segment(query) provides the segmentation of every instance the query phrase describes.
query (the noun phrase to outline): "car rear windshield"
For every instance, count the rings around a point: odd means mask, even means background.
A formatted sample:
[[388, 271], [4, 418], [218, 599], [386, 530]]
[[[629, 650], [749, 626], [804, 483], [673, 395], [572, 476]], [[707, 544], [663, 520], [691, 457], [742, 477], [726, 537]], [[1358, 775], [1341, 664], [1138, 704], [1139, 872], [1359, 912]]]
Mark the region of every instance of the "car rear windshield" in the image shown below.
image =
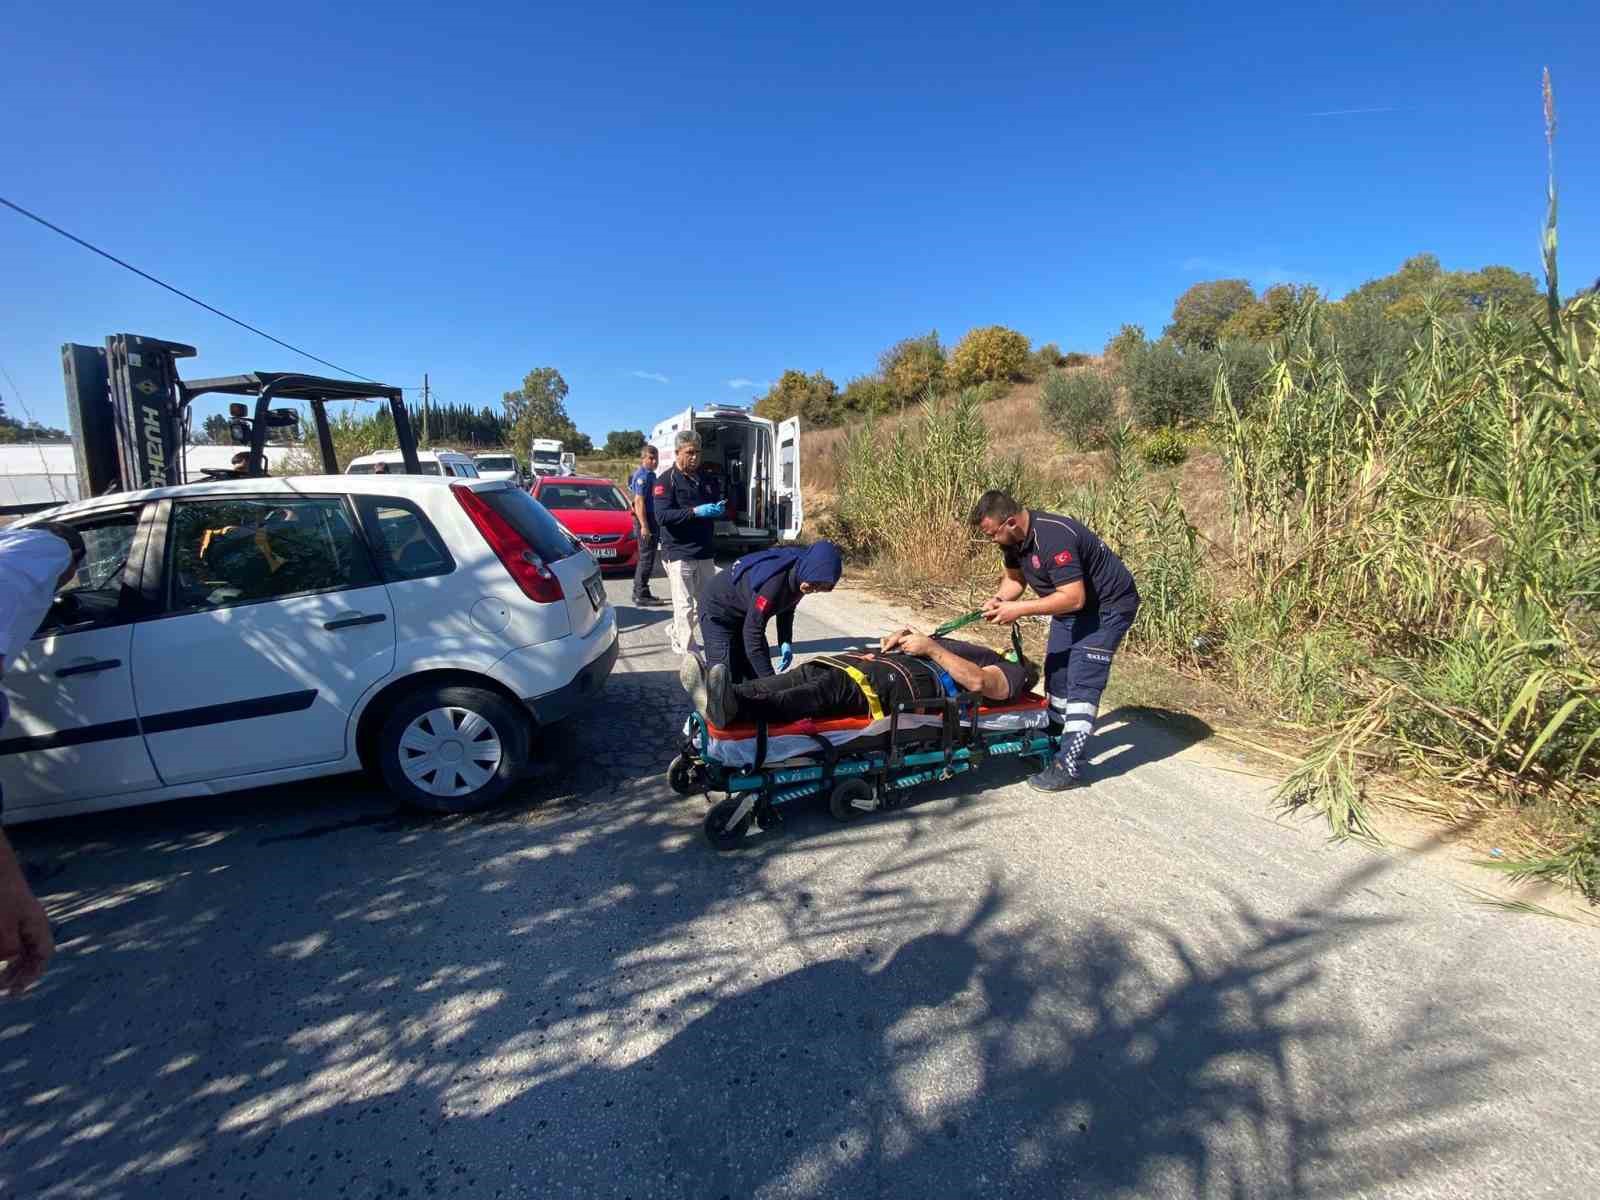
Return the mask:
[[535, 553], [547, 563], [557, 561], [575, 553], [577, 548], [558, 522], [541, 504], [520, 488], [505, 487], [481, 491], [477, 494], [521, 535]]
[[480, 457], [475, 461], [480, 470], [511, 471], [516, 470], [516, 460], [510, 457]]
[[629, 506], [617, 488], [613, 484], [590, 483], [557, 483], [546, 481], [539, 487], [537, 500], [548, 508], [554, 510], [628, 511]]

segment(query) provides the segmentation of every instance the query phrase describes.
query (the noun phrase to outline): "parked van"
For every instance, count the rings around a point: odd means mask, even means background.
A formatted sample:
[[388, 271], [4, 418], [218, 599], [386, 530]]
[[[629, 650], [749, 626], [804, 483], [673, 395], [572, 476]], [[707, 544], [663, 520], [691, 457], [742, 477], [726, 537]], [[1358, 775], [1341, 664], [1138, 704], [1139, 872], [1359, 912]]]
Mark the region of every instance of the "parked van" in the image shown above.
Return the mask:
[[736, 553], [798, 538], [804, 517], [800, 484], [799, 421], [797, 417], [776, 424], [740, 406], [718, 405], [700, 409], [688, 409], [656, 425], [649, 440], [658, 449], [663, 470], [672, 463], [676, 433], [691, 428], [700, 434], [702, 442], [701, 470], [713, 480], [727, 504], [726, 517], [715, 524], [714, 549]]
[[[466, 454], [446, 449], [434, 450], [418, 450], [417, 455], [422, 474], [450, 476], [460, 478], [479, 478], [480, 474], [474, 460]], [[357, 457], [345, 469], [345, 474], [405, 474], [404, 458], [399, 450], [387, 450]]]
[[518, 459], [513, 454], [502, 452], [493, 452], [475, 455], [474, 462], [481, 478], [512, 482], [521, 486], [527, 483], [527, 475]]

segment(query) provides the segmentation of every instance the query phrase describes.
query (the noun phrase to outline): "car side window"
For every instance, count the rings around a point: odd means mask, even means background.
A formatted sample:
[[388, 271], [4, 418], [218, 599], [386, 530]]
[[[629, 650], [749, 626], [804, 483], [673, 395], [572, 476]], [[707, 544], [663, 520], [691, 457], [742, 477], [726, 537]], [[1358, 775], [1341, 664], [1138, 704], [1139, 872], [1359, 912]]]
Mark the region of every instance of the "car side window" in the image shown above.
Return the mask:
[[285, 598], [295, 595], [375, 585], [378, 575], [343, 498], [287, 495], [174, 501], [169, 551], [170, 606], [173, 611], [200, 611]]
[[454, 561], [436, 529], [411, 502], [393, 498], [363, 497], [360, 502], [365, 523], [385, 581], [391, 583], [447, 574], [455, 569]]
[[124, 590], [124, 584], [129, 582], [127, 569], [139, 515], [135, 509], [68, 523], [84, 540], [87, 553], [77, 573], [67, 585], [59, 590], [37, 635], [115, 623], [126, 618], [131, 598]]

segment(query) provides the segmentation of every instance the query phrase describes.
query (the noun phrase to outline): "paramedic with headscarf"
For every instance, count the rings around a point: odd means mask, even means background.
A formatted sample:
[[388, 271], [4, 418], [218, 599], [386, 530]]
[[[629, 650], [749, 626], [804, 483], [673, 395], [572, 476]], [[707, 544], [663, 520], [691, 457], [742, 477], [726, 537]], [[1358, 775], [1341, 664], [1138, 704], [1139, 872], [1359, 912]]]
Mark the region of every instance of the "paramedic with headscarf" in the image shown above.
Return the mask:
[[[774, 675], [766, 633], [767, 623], [776, 618], [780, 653], [779, 670], [787, 670], [793, 659], [792, 647], [794, 610], [805, 594], [830, 591], [842, 575], [842, 556], [836, 544], [822, 540], [810, 546], [777, 548], [746, 555], [707, 582], [699, 600], [700, 638], [707, 670], [719, 663], [726, 665], [734, 683]], [[682, 670], [688, 674], [693, 663], [686, 661]]]
[[[64, 526], [47, 524], [26, 529], [0, 531], [0, 676], [33, 637], [46, 616], [56, 592], [71, 580], [86, 554], [81, 536]], [[47, 917], [29, 886], [5, 836], [0, 831], [0, 963], [0, 994], [17, 995], [39, 978], [55, 949]], [[0, 728], [9, 717], [9, 703], [0, 687]]]

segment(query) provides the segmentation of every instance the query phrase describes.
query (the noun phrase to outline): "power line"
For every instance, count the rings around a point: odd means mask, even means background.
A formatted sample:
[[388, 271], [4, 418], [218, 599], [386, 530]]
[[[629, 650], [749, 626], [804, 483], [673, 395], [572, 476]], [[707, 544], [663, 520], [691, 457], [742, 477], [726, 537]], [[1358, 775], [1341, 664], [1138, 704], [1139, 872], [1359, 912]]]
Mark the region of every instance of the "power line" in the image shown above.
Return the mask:
[[377, 383], [378, 381], [315, 355], [268, 333], [142, 270], [0, 195], [0, 204], [41, 225], [94, 253], [234, 324], [308, 359], [360, 380]]

